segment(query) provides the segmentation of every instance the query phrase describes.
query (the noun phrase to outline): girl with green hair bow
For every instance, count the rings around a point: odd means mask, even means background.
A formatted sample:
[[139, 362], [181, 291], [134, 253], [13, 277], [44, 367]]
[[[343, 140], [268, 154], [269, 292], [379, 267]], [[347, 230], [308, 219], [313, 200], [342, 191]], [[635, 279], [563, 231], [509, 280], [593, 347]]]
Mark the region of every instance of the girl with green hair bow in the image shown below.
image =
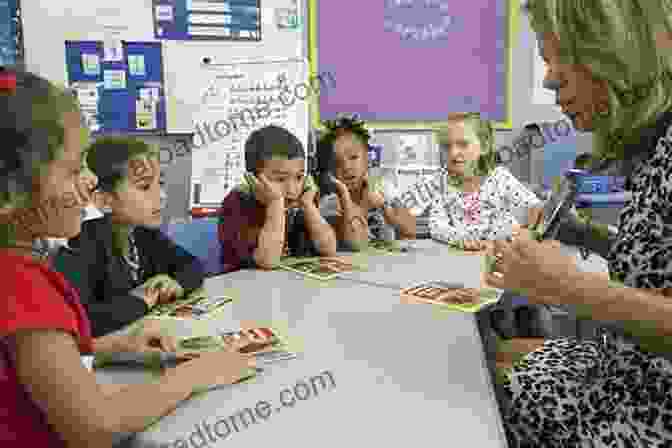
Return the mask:
[[490, 122], [481, 118], [478, 113], [457, 113], [449, 115], [447, 124], [436, 131], [440, 149], [441, 175], [424, 178], [409, 189], [401, 198], [404, 205], [413, 209], [429, 210], [430, 220], [430, 232], [433, 239], [468, 250], [484, 250], [490, 241], [509, 237], [522, 227], [512, 213], [516, 209], [526, 208], [528, 212], [528, 224], [536, 224], [541, 208], [541, 201], [503, 166], [496, 166], [496, 156], [494, 148], [494, 131]]
[[372, 135], [365, 122], [356, 114], [338, 114], [335, 120], [328, 120], [323, 123], [325, 129], [321, 135], [317, 145], [317, 168], [321, 190], [324, 194], [320, 204], [321, 212], [334, 228], [338, 239], [343, 248], [357, 251], [367, 247], [370, 242], [375, 243], [394, 240], [397, 236], [402, 239], [413, 239], [416, 235], [416, 220], [409, 210], [400, 206], [398, 189], [382, 176], [376, 176], [369, 173], [369, 145]]
[[601, 273], [581, 272], [574, 261], [554, 245], [521, 240], [496, 245], [497, 263], [486, 281], [494, 287], [520, 291], [536, 303], [571, 305], [581, 320], [593, 319], [593, 330], [574, 339], [548, 340], [541, 349], [528, 355], [512, 372], [506, 389], [509, 399], [505, 404], [504, 421], [512, 447], [528, 446], [543, 447], [588, 446], [596, 447], [667, 446], [672, 439], [672, 310], [667, 292], [672, 285], [670, 231], [672, 160], [672, 0], [531, 0], [525, 5], [547, 67], [544, 86], [557, 92], [557, 103], [579, 131], [593, 132], [593, 157], [599, 170], [621, 163], [621, 175], [627, 176], [625, 189], [633, 195], [620, 212], [617, 237], [610, 243], [607, 257], [610, 279]]
[[159, 182], [160, 170], [158, 154], [152, 147], [137, 139], [122, 137], [101, 137], [89, 147], [87, 154], [88, 167], [98, 178], [98, 201], [106, 206], [105, 216], [84, 222], [81, 234], [68, 242], [72, 253], [61, 253], [58, 265], [66, 277], [79, 288], [81, 300], [90, 315], [94, 337], [118, 330], [144, 316], [156, 305], [176, 300], [202, 286], [205, 273], [200, 261], [166, 237], [158, 229], [161, 223], [162, 193]]

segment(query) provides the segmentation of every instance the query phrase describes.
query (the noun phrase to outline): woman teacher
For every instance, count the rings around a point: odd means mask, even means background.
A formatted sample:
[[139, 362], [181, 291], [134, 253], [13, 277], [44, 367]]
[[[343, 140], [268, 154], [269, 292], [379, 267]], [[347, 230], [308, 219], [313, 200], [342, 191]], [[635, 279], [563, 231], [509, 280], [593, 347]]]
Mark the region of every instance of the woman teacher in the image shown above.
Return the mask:
[[526, 6], [533, 30], [537, 33], [547, 70], [545, 85], [556, 91], [557, 103], [579, 131], [593, 132], [593, 157], [600, 162], [618, 162], [627, 180], [626, 189], [634, 194], [619, 215], [617, 239], [611, 244], [608, 259], [611, 282], [598, 274], [580, 272], [573, 259], [563, 255], [557, 244], [538, 243], [529, 239], [497, 243], [495, 250], [496, 264], [487, 281], [493, 286], [520, 291], [536, 303], [574, 304], [580, 314], [605, 323], [598, 337], [587, 341], [568, 339], [549, 341], [515, 367], [506, 388], [508, 399], [504, 419], [511, 447], [653, 447], [672, 446], [672, 362], [672, 342], [672, 299], [665, 297], [664, 290], [672, 286], [672, 111], [672, 0], [530, 0]]

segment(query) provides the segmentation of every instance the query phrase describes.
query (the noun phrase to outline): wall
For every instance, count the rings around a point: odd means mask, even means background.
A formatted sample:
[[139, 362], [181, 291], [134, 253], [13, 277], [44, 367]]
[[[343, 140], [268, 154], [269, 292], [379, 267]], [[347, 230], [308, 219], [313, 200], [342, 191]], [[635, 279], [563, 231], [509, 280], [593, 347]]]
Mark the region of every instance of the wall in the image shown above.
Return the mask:
[[[536, 36], [532, 31], [526, 18], [522, 15], [519, 21], [519, 32], [513, 51], [512, 107], [513, 117], [513, 131], [503, 130], [496, 132], [495, 143], [498, 147], [511, 144], [525, 124], [529, 122], [554, 122], [565, 118], [556, 106], [533, 104], [533, 95], [534, 79], [533, 70], [536, 54]], [[169, 197], [169, 215], [174, 218], [183, 218], [187, 217], [188, 181], [191, 170], [191, 157], [185, 156], [173, 161], [166, 174], [166, 187]], [[511, 171], [522, 181], [535, 184], [540, 183], [543, 171], [543, 149], [531, 151], [530, 157], [517, 161], [510, 166]], [[589, 134], [576, 134], [577, 153], [590, 151], [592, 139]], [[390, 163], [397, 159], [396, 154], [383, 154], [383, 164]], [[386, 132], [378, 131], [382, 144], [390, 140]], [[303, 2], [304, 16], [304, 25], [307, 19], [306, 2]], [[613, 213], [605, 212], [607, 215], [611, 217]], [[398, 135], [399, 131], [392, 133]]]
[[[533, 70], [535, 54], [535, 36], [530, 29], [527, 19], [521, 15], [519, 22], [519, 28], [513, 52], [512, 109], [513, 131], [497, 131], [495, 141], [497, 146], [510, 144], [519, 133], [523, 125], [529, 122], [538, 122], [543, 121], [554, 122], [563, 118], [556, 106], [533, 104]], [[164, 181], [169, 197], [167, 214], [172, 218], [187, 218], [188, 181], [191, 171], [191, 157], [187, 155], [172, 160], [172, 162], [164, 164], [165, 170]], [[510, 166], [512, 172], [524, 182], [540, 183], [543, 157], [543, 150], [534, 150], [529, 158], [517, 161]], [[59, 33], [67, 33], [61, 39], [68, 38], [67, 32], [63, 31], [62, 20], [52, 19], [42, 27], [25, 27], [26, 43], [34, 42], [32, 47], [39, 46], [37, 40], [45, 40], [44, 30], [56, 27]], [[43, 67], [50, 78], [63, 78], [64, 70], [47, 71], [45, 58], [33, 57], [31, 69], [36, 69], [41, 73]], [[590, 151], [591, 135], [578, 135], [577, 140], [577, 152]], [[308, 17], [306, 1], [300, 1], [303, 10], [304, 42], [307, 43], [307, 30], [305, 26]], [[160, 141], [164, 147], [168, 147], [176, 139], [169, 137], [149, 138], [153, 141]], [[282, 6], [287, 0], [265, 0], [266, 5]], [[33, 9], [40, 4], [52, 4], [44, 0], [34, 0]], [[53, 50], [60, 54], [63, 50], [63, 44], [59, 43]], [[394, 155], [384, 155], [384, 159], [394, 159]], [[305, 44], [303, 54], [307, 54]]]

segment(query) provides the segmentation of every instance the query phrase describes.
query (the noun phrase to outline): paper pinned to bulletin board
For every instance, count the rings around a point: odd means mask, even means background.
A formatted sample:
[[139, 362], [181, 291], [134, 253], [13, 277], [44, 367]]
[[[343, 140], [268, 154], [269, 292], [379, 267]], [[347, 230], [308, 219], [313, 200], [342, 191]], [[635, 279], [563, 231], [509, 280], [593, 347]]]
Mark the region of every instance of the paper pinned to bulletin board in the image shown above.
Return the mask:
[[164, 133], [166, 128], [166, 113], [161, 46], [158, 42], [118, 42], [111, 48], [108, 43], [92, 41], [66, 41], [66, 58], [68, 83], [76, 92], [91, 132], [98, 133], [111, 132]]
[[202, 67], [203, 74], [200, 78], [201, 105], [193, 117], [194, 140], [193, 144], [190, 207], [217, 207], [230, 190], [241, 181], [245, 169], [244, 158], [244, 142], [252, 131], [271, 124], [286, 128], [297, 136], [303, 145], [307, 147], [309, 124], [308, 103], [306, 99], [307, 90], [308, 68], [306, 61], [293, 59], [281, 61], [257, 61], [232, 64], [209, 63]]
[[206, 0], [153, 0], [153, 17], [155, 37], [159, 39], [180, 40], [222, 40], [245, 41], [261, 41], [261, 17], [262, 13], [260, 0], [229, 0], [225, 2], [217, 2]]

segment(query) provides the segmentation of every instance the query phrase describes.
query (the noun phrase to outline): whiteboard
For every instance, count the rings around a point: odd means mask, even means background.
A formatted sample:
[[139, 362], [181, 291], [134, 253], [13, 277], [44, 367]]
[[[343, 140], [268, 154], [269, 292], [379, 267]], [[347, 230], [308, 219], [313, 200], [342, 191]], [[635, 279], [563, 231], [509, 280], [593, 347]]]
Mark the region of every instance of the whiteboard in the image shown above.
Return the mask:
[[[271, 27], [268, 23], [262, 30], [262, 42], [240, 43], [218, 43], [194, 41], [164, 41], [164, 68], [167, 102], [167, 133], [189, 133], [193, 131], [193, 114], [199, 111], [204, 87], [210, 82], [210, 72], [203, 61], [209, 62], [208, 67], [216, 67], [222, 64], [231, 64], [254, 61], [301, 59], [304, 52], [302, 34], [294, 30], [283, 32], [279, 29], [276, 37], [267, 31]], [[271, 14], [262, 7], [262, 18]]]
[[[26, 64], [28, 70], [39, 74], [56, 83], [65, 85], [67, 80], [65, 64], [65, 40], [93, 40], [102, 41], [121, 40], [141, 42], [155, 42], [152, 0], [31, 0], [22, 2], [22, 15]], [[167, 62], [164, 56], [164, 64], [172, 62], [171, 68], [188, 73], [192, 60], [212, 51], [229, 62], [239, 60], [257, 58], [291, 58], [304, 57], [304, 33], [303, 24], [289, 28], [286, 23], [288, 11], [296, 11], [302, 16], [303, 4], [298, 0], [263, 0], [261, 4], [262, 40], [258, 42], [198, 42], [181, 52], [173, 52], [179, 59]], [[183, 42], [169, 41], [178, 44]]]
[[[204, 65], [198, 73], [198, 84], [191, 84], [195, 91], [202, 93], [196, 99], [199, 103], [193, 112], [190, 130], [194, 135], [192, 154], [192, 170], [189, 207], [207, 207], [218, 206], [229, 191], [240, 182], [245, 169], [244, 158], [244, 143], [251, 132], [264, 126], [272, 124], [286, 128], [297, 136], [307, 149], [309, 129], [309, 103], [306, 89], [297, 86], [308, 86], [308, 63], [301, 59], [280, 61], [250, 61], [241, 63]], [[260, 104], [268, 105], [267, 113], [258, 113]]]

